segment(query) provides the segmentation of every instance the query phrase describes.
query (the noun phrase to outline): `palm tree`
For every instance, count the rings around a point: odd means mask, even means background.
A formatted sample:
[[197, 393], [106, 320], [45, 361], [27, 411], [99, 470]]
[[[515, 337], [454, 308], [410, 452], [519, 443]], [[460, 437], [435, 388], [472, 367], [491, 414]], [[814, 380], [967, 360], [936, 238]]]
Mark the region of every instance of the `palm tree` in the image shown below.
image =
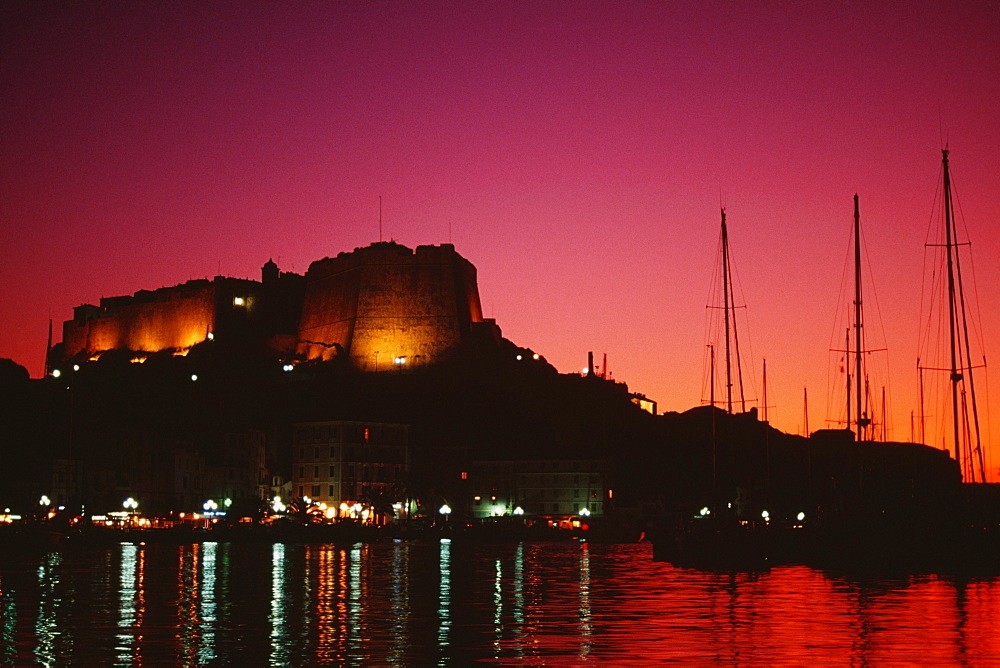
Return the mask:
[[324, 517], [322, 511], [316, 503], [306, 497], [294, 497], [287, 506], [286, 516], [290, 519], [298, 523], [306, 525], [323, 522]]
[[389, 520], [395, 518], [395, 510], [393, 506], [397, 497], [392, 490], [384, 487], [379, 487], [375, 488], [368, 488], [366, 492], [362, 495], [361, 502], [362, 505], [371, 508], [374, 522], [377, 526], [387, 524]]

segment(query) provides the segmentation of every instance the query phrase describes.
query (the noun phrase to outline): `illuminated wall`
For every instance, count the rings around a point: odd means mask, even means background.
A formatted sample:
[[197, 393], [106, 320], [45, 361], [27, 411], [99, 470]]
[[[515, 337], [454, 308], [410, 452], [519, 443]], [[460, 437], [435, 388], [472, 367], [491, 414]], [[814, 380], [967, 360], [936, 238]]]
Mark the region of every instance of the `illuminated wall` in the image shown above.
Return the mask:
[[291, 352], [297, 341], [297, 353], [309, 359], [331, 359], [345, 355], [355, 367], [365, 371], [388, 371], [434, 363], [471, 338], [475, 327], [496, 328], [483, 322], [475, 267], [456, 252], [451, 244], [417, 247], [416, 251], [393, 242], [381, 242], [312, 263], [306, 275], [280, 274], [272, 261], [265, 265], [261, 282], [223, 277], [192, 281], [176, 286], [119, 297], [102, 298], [99, 306], [85, 305], [75, 308], [74, 319], [64, 323], [62, 360], [109, 350], [158, 351], [171, 349], [183, 351], [213, 335], [217, 337], [238, 333], [259, 337], [277, 350]]
[[300, 327], [300, 352], [310, 359], [330, 359], [339, 354], [348, 354], [354, 366], [367, 371], [386, 371], [394, 368], [432, 363], [469, 338], [473, 323], [483, 322], [474, 266], [455, 252], [453, 245], [419, 246], [416, 251], [392, 242], [379, 243], [312, 263], [306, 275], [306, 291]]
[[185, 350], [207, 338], [209, 334], [219, 335], [243, 328], [255, 318], [257, 284], [251, 281], [218, 277], [213, 281], [195, 280], [177, 286], [150, 291], [140, 291], [131, 296], [103, 298], [99, 306], [85, 305], [75, 308], [75, 319], [65, 322], [63, 328], [64, 358], [69, 359], [83, 353], [92, 354], [108, 350], [158, 351], [169, 349]]

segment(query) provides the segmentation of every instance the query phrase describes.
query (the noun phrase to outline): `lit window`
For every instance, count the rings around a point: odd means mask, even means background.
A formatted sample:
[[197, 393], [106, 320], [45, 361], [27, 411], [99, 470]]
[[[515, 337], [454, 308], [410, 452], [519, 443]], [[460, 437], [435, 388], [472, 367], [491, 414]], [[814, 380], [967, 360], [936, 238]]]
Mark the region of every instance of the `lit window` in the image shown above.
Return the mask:
[[245, 305], [245, 301], [243, 297], [234, 297], [233, 302], [234, 306], [243, 306]]
[[463, 480], [467, 480], [468, 474], [466, 471], [462, 471], [461, 474], [461, 479]]

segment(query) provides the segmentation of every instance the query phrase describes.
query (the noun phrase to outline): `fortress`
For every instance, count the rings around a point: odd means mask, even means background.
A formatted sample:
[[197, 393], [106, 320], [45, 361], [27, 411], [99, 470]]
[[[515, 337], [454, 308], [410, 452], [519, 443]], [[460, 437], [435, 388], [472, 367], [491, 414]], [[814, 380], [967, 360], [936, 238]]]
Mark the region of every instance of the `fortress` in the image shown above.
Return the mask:
[[74, 319], [64, 322], [62, 343], [50, 350], [50, 365], [93, 358], [107, 351], [129, 351], [138, 355], [167, 351], [180, 356], [202, 341], [240, 339], [263, 342], [282, 357], [301, 361], [343, 359], [358, 370], [375, 372], [433, 364], [480, 337], [498, 340], [501, 334], [493, 321], [483, 319], [475, 267], [449, 244], [417, 247], [415, 251], [394, 242], [379, 242], [312, 263], [305, 275], [281, 272], [270, 259], [262, 268], [261, 281], [218, 276], [126, 296], [102, 298], [98, 305], [85, 304], [74, 308]]

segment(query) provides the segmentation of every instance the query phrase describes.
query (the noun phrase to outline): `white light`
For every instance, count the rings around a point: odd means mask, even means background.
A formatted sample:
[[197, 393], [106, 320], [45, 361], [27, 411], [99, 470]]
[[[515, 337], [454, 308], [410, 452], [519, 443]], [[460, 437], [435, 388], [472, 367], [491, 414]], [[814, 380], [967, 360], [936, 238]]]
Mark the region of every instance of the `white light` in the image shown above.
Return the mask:
[[290, 372], [294, 369], [294, 365], [290, 364], [287, 364], [283, 365], [283, 370], [286, 372]]
[[516, 356], [516, 360], [521, 361], [522, 359], [522, 354], [521, 356], [520, 354]]
[[585, 517], [589, 516], [591, 513], [588, 508], [582, 508], [579, 512], [579, 516]]
[[57, 378], [61, 376], [61, 371], [58, 369], [54, 369], [51, 373], [51, 375], [55, 378]]
[[699, 513], [702, 517], [706, 516], [710, 514], [710, 510], [707, 506], [702, 508], [699, 512]]
[[763, 510], [761, 514], [761, 517], [766, 520], [769, 520], [769, 513], [767, 510]]
[[589, 371], [589, 368], [586, 368], [586, 367], [581, 370], [581, 374], [584, 375], [588, 375]]
[[79, 371], [80, 367], [78, 364], [74, 364], [73, 366], [73, 370], [75, 371]]
[[452, 511], [452, 509], [447, 504], [443, 504], [439, 510], [439, 513], [443, 515], [449, 515]]
[[198, 378], [197, 374], [192, 374], [191, 377], [191, 379], [193, 382], [198, 380]]
[[208, 332], [207, 335], [207, 340], [214, 340], [214, 333], [212, 332]]
[[398, 365], [405, 364], [406, 362], [406, 357], [404, 356], [399, 356], [394, 358], [394, 363]]
[[138, 507], [138, 503], [134, 498], [130, 497], [123, 502], [123, 507], [130, 510], [134, 510]]
[[524, 509], [519, 506], [513, 510], [513, 514], [516, 515], [523, 515], [524, 513]]
[[51, 502], [51, 501], [48, 496], [43, 494], [40, 498], [39, 503], [40, 505], [45, 506], [49, 506]]
[[799, 512], [797, 515], [797, 520], [801, 522], [802, 521], [803, 521], [805, 517], [805, 513], [803, 512]]
[[307, 496], [304, 496], [303, 498], [303, 502], [306, 504], [311, 504], [312, 502], [311, 498]]
[[532, 355], [534, 360], [538, 360], [540, 357], [540, 355], [536, 353]]
[[234, 306], [242, 306], [246, 303], [245, 302], [243, 297], [234, 297], [233, 302]]
[[218, 504], [214, 500], [210, 499], [203, 504], [203, 509], [206, 511], [214, 511], [218, 509]]

